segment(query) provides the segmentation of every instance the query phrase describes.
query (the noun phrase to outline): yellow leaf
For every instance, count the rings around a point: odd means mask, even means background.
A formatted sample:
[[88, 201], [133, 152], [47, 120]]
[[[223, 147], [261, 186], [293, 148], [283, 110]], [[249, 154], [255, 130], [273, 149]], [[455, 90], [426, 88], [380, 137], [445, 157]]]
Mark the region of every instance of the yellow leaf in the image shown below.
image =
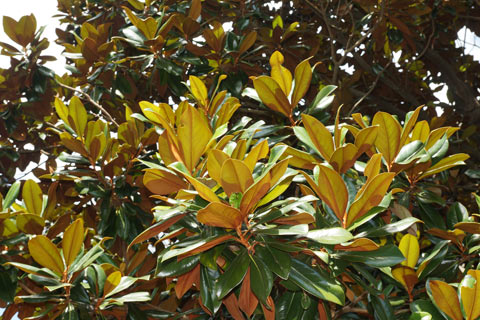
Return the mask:
[[309, 89], [312, 76], [312, 71], [311, 66], [307, 58], [301, 62], [295, 69], [295, 85], [291, 99], [291, 104], [293, 107], [297, 106], [298, 102], [302, 99]]
[[239, 160], [243, 159], [245, 155], [247, 147], [247, 141], [244, 139], [240, 139], [242, 140], [237, 141], [237, 144], [231, 155], [231, 158]]
[[343, 221], [348, 202], [348, 192], [345, 184], [339, 173], [334, 170], [320, 164], [319, 167], [318, 184], [314, 182], [312, 178], [303, 172], [302, 173], [319, 198], [327, 204], [334, 212], [340, 221]]
[[221, 169], [223, 164], [229, 157], [226, 153], [220, 150], [214, 149], [209, 152], [207, 160], [207, 170], [209, 174], [209, 176], [213, 179], [219, 184], [221, 184]]
[[282, 158], [289, 156], [290, 156], [289, 160], [289, 164], [292, 166], [299, 168], [306, 169], [310, 169], [310, 170], [314, 168], [317, 161], [313, 156], [309, 153], [292, 148], [289, 145], [283, 154]]
[[264, 176], [247, 189], [242, 198], [240, 205], [240, 209], [241, 213], [245, 216], [249, 213], [251, 209], [255, 207], [260, 200], [266, 195], [269, 190], [271, 186], [271, 176], [269, 171]]
[[157, 29], [158, 29], [158, 25], [157, 21], [153, 18], [151, 17], [147, 17], [149, 18], [143, 20], [139, 18], [128, 8], [124, 6], [122, 6], [133, 25], [143, 33], [147, 39], [148, 40], [155, 38]]
[[57, 97], [55, 97], [55, 101], [54, 103], [55, 109], [61, 120], [63, 120], [64, 123], [70, 126], [71, 126], [68, 121], [68, 109], [62, 101]]
[[71, 265], [77, 256], [82, 246], [84, 239], [84, 231], [83, 220], [80, 218], [75, 221], [65, 230], [62, 242], [63, 253], [65, 261], [67, 268]]
[[422, 174], [418, 179], [421, 179], [446, 170], [452, 167], [465, 164], [464, 161], [468, 159], [470, 155], [462, 153], [458, 153], [460, 154], [455, 154], [447, 157], [441, 160]]
[[369, 179], [372, 177], [377, 176], [380, 172], [382, 155], [377, 153], [373, 155], [367, 163], [364, 171], [364, 175]]
[[191, 75], [189, 77], [190, 86], [192, 93], [197, 101], [201, 107], [205, 108], [208, 104], [208, 93], [207, 89], [205, 85], [198, 77]]
[[399, 249], [402, 253], [406, 259], [401, 264], [408, 267], [413, 268], [416, 266], [418, 259], [420, 250], [418, 241], [416, 237], [410, 234], [405, 234], [402, 238], [399, 244]]
[[[402, 130], [402, 132], [400, 140], [400, 146], [401, 146], [405, 145], [408, 139], [410, 132], [414, 126], [418, 118], [419, 114], [423, 107], [423, 105], [418, 107], [417, 108], [412, 114], [409, 119], [405, 124]], [[412, 139], [411, 141], [415, 140], [416, 139]]]
[[367, 238], [359, 238], [349, 243], [343, 244], [339, 244], [334, 247], [335, 250], [354, 251], [372, 251], [376, 250], [380, 247], [378, 244], [371, 240]]
[[29, 251], [34, 260], [40, 265], [49, 269], [60, 275], [62, 274], [65, 268], [63, 261], [57, 248], [48, 238], [42, 235], [39, 235], [29, 240], [28, 245]]
[[230, 97], [222, 105], [217, 113], [218, 117], [215, 123], [215, 129], [219, 128], [222, 125], [227, 123], [233, 115], [235, 112], [241, 105], [238, 99], [234, 97]]
[[176, 133], [174, 132], [173, 125], [175, 122], [175, 116], [170, 106], [166, 104], [162, 103], [158, 106], [155, 105], [147, 101], [140, 101], [139, 104], [140, 107], [145, 116], [151, 121], [155, 123], [160, 124], [169, 134], [171, 136], [175, 137]]
[[206, 207], [198, 211], [197, 215], [197, 219], [199, 222], [210, 226], [234, 229], [240, 226], [242, 222], [244, 217], [239, 210], [228, 205], [221, 203], [211, 203]]
[[475, 283], [472, 288], [465, 286], [461, 286], [460, 290], [462, 303], [466, 316], [466, 320], [474, 320], [480, 318], [480, 270], [474, 270], [472, 269], [467, 272], [467, 274], [475, 279]]
[[[70, 101], [69, 110], [69, 116], [68, 114], [69, 119], [68, 123], [72, 125], [75, 132], [77, 133], [78, 137], [84, 137], [85, 130], [87, 123], [87, 113], [85, 108], [83, 104], [77, 96], [73, 96]], [[70, 118], [72, 119], [70, 122]]]
[[180, 190], [188, 187], [187, 183], [176, 175], [166, 170], [156, 169], [146, 169], [143, 179], [143, 183], [147, 189], [149, 189], [152, 193], [162, 195], [167, 195]]
[[272, 68], [271, 72], [271, 76], [278, 84], [282, 90], [284, 94], [288, 97], [290, 93], [292, 85], [292, 75], [290, 71], [286, 68], [279, 64], [277, 65], [273, 65]]
[[257, 205], [257, 207], [263, 206], [264, 205], [275, 199], [280, 195], [287, 190], [292, 181], [294, 177], [295, 176], [291, 176], [291, 177], [286, 178], [283, 180], [277, 185], [264, 197], [261, 200]]
[[310, 115], [302, 114], [302, 120], [305, 128], [312, 142], [316, 148], [318, 153], [326, 160], [329, 161], [334, 151], [334, 146], [332, 136], [326, 127], [318, 120]]
[[252, 185], [254, 181], [251, 173], [249, 169], [242, 161], [234, 159], [227, 159], [223, 164], [221, 170], [221, 183], [222, 187], [229, 197], [232, 193], [243, 193]]
[[284, 57], [279, 51], [275, 51], [271, 56], [269, 60], [269, 62], [272, 68], [275, 66], [282, 65], [284, 62]]
[[335, 149], [339, 147], [341, 142], [341, 130], [339, 124], [340, 113], [343, 105], [340, 105], [337, 110], [334, 125], [334, 145]]
[[287, 117], [291, 116], [292, 107], [289, 102], [287, 97], [278, 84], [273, 78], [266, 76], [261, 76], [253, 79], [254, 87], [259, 97], [264, 104], [269, 108], [273, 110], [281, 113]]
[[119, 271], [115, 271], [111, 273], [110, 273], [107, 278], [105, 282], [103, 294], [104, 298], [106, 296], [116, 288], [119, 284], [121, 280], [122, 276], [121, 272]]
[[396, 174], [394, 173], [381, 173], [373, 178], [366, 184], [364, 189], [359, 191], [360, 195], [357, 194], [356, 199], [352, 204], [349, 209], [345, 220], [344, 227], [349, 227], [352, 223], [360, 218], [372, 208], [376, 206], [381, 202], [389, 187], [391, 182]]
[[181, 157], [180, 157], [178, 149], [176, 145], [176, 140], [175, 136], [171, 137], [168, 133], [166, 129], [158, 138], [158, 152], [160, 155], [163, 162], [167, 166], [176, 161], [181, 161]]
[[440, 139], [442, 138], [445, 133], [447, 134], [447, 138], [448, 138], [454, 133], [460, 129], [457, 127], [441, 127], [443, 128], [438, 128], [430, 132], [425, 148], [428, 150]]
[[356, 146], [350, 143], [349, 143], [335, 150], [330, 159], [329, 162], [336, 171], [340, 173], [344, 173], [353, 166], [355, 162], [359, 155], [358, 150]]
[[272, 186], [276, 184], [281, 178], [285, 173], [288, 167], [289, 162], [289, 158], [285, 159], [284, 159], [277, 163], [271, 168], [269, 172], [270, 174], [270, 185]]
[[399, 150], [400, 146], [401, 126], [395, 118], [389, 114], [384, 112], [377, 112], [373, 118], [372, 125], [378, 125], [379, 127], [377, 137], [375, 141], [375, 145], [379, 151], [383, 156], [389, 168], [390, 168]]
[[412, 268], [404, 266], [397, 266], [392, 270], [392, 274], [394, 278], [402, 284], [410, 295], [412, 291], [415, 284], [418, 283], [418, 278], [415, 272]]
[[212, 132], [211, 132], [208, 124], [196, 109], [192, 106], [188, 105], [180, 118], [180, 122], [177, 130], [179, 145], [181, 152], [183, 162], [189, 171], [193, 171], [200, 158], [203, 154], [212, 136]]
[[207, 186], [201, 182], [194, 178], [188, 175], [184, 175], [187, 179], [193, 186], [198, 193], [200, 197], [210, 202], [221, 202], [220, 200], [214, 192]]
[[267, 140], [263, 140], [263, 141], [259, 143], [251, 149], [247, 156], [246, 157], [243, 162], [245, 163], [252, 173], [258, 160], [265, 158], [268, 155], [269, 149]]
[[423, 120], [423, 121], [418, 122], [415, 126], [411, 134], [411, 135], [407, 141], [412, 141], [419, 140], [424, 143], [425, 143], [429, 136], [430, 132], [430, 130], [429, 125], [427, 121]]
[[363, 129], [359, 131], [355, 138], [355, 145], [358, 149], [358, 155], [359, 157], [362, 153], [367, 151], [371, 149], [374, 144], [378, 134], [378, 130], [379, 130], [377, 126], [371, 126], [373, 127], [368, 127]]
[[22, 191], [22, 195], [26, 208], [29, 213], [32, 213], [40, 216], [42, 212], [43, 196], [42, 190], [36, 182], [30, 179], [25, 182]]
[[456, 290], [453, 287], [442, 281], [437, 280], [433, 280], [429, 282], [432, 295], [436, 305], [447, 315], [454, 320], [463, 320], [463, 316], [460, 307]]
[[352, 114], [352, 117], [357, 123], [361, 128], [366, 128], [368, 125], [365, 121], [361, 114], [359, 113], [356, 113]]

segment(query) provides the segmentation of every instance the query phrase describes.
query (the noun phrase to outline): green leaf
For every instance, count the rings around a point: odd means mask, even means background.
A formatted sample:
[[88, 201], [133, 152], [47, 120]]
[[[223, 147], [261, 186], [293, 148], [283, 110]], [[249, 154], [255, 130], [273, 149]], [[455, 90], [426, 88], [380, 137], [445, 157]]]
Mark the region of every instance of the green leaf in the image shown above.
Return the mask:
[[423, 221], [413, 217], [408, 217], [397, 222], [389, 224], [384, 226], [373, 228], [364, 232], [357, 234], [354, 238], [359, 238], [366, 237], [370, 238], [375, 237], [381, 237], [403, 231], [407, 229], [415, 223], [419, 223]]
[[335, 227], [333, 228], [312, 230], [307, 233], [306, 237], [323, 244], [329, 244], [331, 245], [343, 243], [353, 239], [353, 235], [345, 229], [340, 227]]
[[419, 140], [415, 140], [402, 147], [396, 157], [394, 161], [395, 163], [400, 164], [406, 164], [411, 163], [411, 162], [425, 154], [424, 148], [424, 144]]
[[175, 260], [175, 261], [168, 263], [161, 264], [157, 266], [157, 277], [172, 277], [181, 275], [186, 273], [191, 270], [199, 263], [200, 259], [200, 255], [196, 255], [189, 257], [185, 258], [180, 261]]
[[307, 264], [297, 259], [292, 259], [292, 267], [290, 273], [289, 279], [306, 291], [318, 298], [330, 301], [343, 306], [345, 302], [345, 297], [343, 289], [336, 281], [321, 273]]
[[[445, 255], [448, 251], [448, 245], [449, 241], [445, 240], [446, 241], [441, 241], [436, 244], [434, 248], [430, 252], [430, 253], [422, 262], [419, 267], [424, 269], [419, 273], [417, 272], [419, 280], [423, 280], [441, 264], [444, 260]], [[422, 264], [426, 264], [425, 268]]]
[[329, 95], [338, 87], [333, 85], [332, 85], [328, 85], [324, 87], [317, 93], [317, 94], [315, 98], [308, 109], [309, 113], [314, 110], [323, 110], [327, 108], [333, 101], [334, 100], [334, 96]]
[[84, 269], [93, 263], [96, 259], [102, 255], [104, 251], [101, 247], [101, 243], [99, 243], [93, 247], [84, 255], [79, 259], [78, 259], [70, 266], [69, 273], [72, 274], [77, 271], [79, 271]]
[[[148, 276], [147, 276], [143, 278], [137, 278], [126, 276], [122, 277], [121, 277], [120, 281], [116, 287], [105, 295], [107, 296], [104, 297], [109, 297], [114, 295], [126, 289], [131, 287], [137, 280], [141, 279], [148, 280]], [[146, 301], [148, 300], [144, 300], [142, 301]]]
[[468, 221], [468, 212], [464, 205], [458, 202], [456, 202], [448, 209], [446, 220], [448, 229], [453, 231], [455, 224], [456, 224], [460, 222], [467, 221]]
[[352, 251], [338, 252], [331, 255], [332, 258], [354, 262], [360, 262], [364, 263], [369, 266], [377, 268], [393, 266], [400, 263], [406, 259], [401, 252], [396, 246], [392, 245], [385, 245], [376, 250], [372, 251]]
[[371, 295], [370, 297], [371, 299], [371, 304], [374, 310], [375, 314], [375, 319], [384, 320], [389, 320], [397, 318], [395, 317], [393, 309], [391, 305], [387, 299], [381, 299], [380, 297]]
[[[16, 271], [13, 275], [12, 272], [10, 272], [6, 271], [2, 268], [3, 269], [0, 273], [0, 288], [2, 288], [0, 291], [0, 300], [2, 300], [8, 303], [12, 303], [16, 293], [17, 286], [17, 282]], [[13, 270], [15, 269], [10, 269]]]
[[258, 229], [257, 228], [256, 233], [260, 234], [273, 235], [305, 235], [308, 231], [308, 225], [306, 224], [300, 224], [298, 225], [291, 225], [293, 226], [288, 225], [275, 227], [271, 228], [262, 229]]
[[268, 268], [280, 277], [285, 280], [288, 278], [290, 272], [292, 260], [291, 256], [287, 253], [279, 250], [270, 246], [265, 243], [264, 246], [260, 245], [255, 248], [255, 253], [261, 260], [267, 264]]
[[216, 295], [218, 299], [222, 299], [234, 288], [242, 281], [246, 274], [251, 260], [247, 251], [243, 250], [242, 252], [238, 254], [235, 258], [229, 265], [225, 272], [220, 276], [216, 284], [215, 289]]
[[431, 315], [433, 320], [440, 319], [444, 319], [444, 317], [440, 314], [436, 308], [430, 300], [422, 299], [415, 299], [410, 305], [410, 309], [412, 313], [427, 313]]
[[10, 208], [10, 206], [14, 203], [18, 196], [20, 190], [21, 182], [22, 181], [15, 181], [17, 182], [13, 183], [5, 197], [5, 198], [3, 202], [3, 208], [4, 210]]
[[267, 299], [272, 289], [273, 283], [273, 277], [272, 273], [269, 268], [263, 260], [256, 257], [252, 257], [250, 265], [250, 285], [253, 292], [257, 297], [264, 305], [268, 305]]
[[200, 268], [200, 294], [202, 301], [203, 305], [209, 310], [214, 313], [218, 310], [221, 305], [221, 300], [217, 298], [215, 288], [215, 284], [219, 276], [218, 270], [213, 270], [209, 268], [202, 265]]

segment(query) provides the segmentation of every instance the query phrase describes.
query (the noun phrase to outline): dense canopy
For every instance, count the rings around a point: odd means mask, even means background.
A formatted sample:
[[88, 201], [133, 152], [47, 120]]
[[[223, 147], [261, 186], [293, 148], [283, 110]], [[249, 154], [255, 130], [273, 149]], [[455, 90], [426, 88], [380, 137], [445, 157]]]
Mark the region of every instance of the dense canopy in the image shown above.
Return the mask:
[[[10, 42], [0, 43], [2, 55], [10, 57], [10, 67], [0, 70], [0, 307], [5, 308], [3, 318], [54, 319], [301, 319], [477, 319], [480, 315], [479, 261], [480, 237], [478, 182], [479, 100], [479, 62], [456, 45], [460, 29], [480, 33], [480, 5], [474, 1], [334, 0], [275, 1], [209, 0], [176, 1], [136, 0], [58, 0], [58, 39], [46, 39], [32, 14], [17, 20], [4, 16], [3, 28]], [[64, 47], [62, 58], [42, 54], [52, 40]], [[44, 64], [57, 58], [65, 62], [66, 74], [60, 74]], [[448, 86], [447, 101], [438, 101], [434, 93]], [[34, 162], [35, 169], [21, 181], [18, 173]]]

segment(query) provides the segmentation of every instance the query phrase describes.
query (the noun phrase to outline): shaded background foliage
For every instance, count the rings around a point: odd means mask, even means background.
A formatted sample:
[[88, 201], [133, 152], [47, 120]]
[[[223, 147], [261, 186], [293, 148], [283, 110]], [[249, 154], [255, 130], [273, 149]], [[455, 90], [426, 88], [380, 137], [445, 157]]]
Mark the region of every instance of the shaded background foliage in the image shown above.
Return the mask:
[[[372, 119], [379, 109], [395, 115], [401, 120], [419, 105], [425, 105], [419, 120], [427, 120], [430, 130], [448, 126], [462, 128], [451, 137], [449, 151], [469, 153], [474, 160], [464, 168], [440, 174], [417, 194], [413, 191], [399, 201], [423, 220], [429, 229], [438, 228], [452, 231], [457, 223], [470, 219], [467, 211], [477, 211], [477, 205], [471, 193], [478, 190], [478, 122], [480, 118], [478, 95], [478, 62], [455, 46], [459, 30], [465, 27], [479, 33], [480, 5], [474, 1], [312, 1], [282, 1], [280, 6], [265, 5], [264, 1], [95, 1], [58, 0], [58, 10], [62, 28], [57, 30], [57, 42], [65, 47], [67, 73], [60, 75], [45, 67], [44, 63], [55, 58], [41, 54], [48, 45], [31, 15], [19, 21], [4, 20], [4, 30], [13, 42], [1, 43], [3, 55], [11, 56], [11, 67], [0, 71], [0, 140], [1, 194], [6, 195], [13, 183], [16, 168], [24, 170], [29, 163], [45, 161], [45, 169], [38, 167], [33, 172], [40, 180], [41, 194], [47, 195], [44, 224], [30, 217], [22, 228], [23, 233], [1, 243], [8, 247], [26, 243], [25, 234], [45, 234], [53, 240], [76, 218], [81, 216], [87, 229], [86, 251], [95, 248], [88, 240], [112, 237], [108, 242], [109, 254], [102, 256], [100, 263], [112, 263], [139, 277], [149, 274], [157, 264], [157, 256], [148, 253], [146, 245], [136, 251], [136, 263], [144, 258], [143, 264], [133, 264], [127, 246], [152, 223], [151, 209], [160, 203], [143, 184], [143, 170], [148, 166], [138, 160], [155, 160], [156, 144], [160, 131], [150, 124], [131, 119], [143, 115], [139, 101], [176, 105], [185, 100], [201, 102], [185, 83], [192, 87], [191, 75], [199, 77], [208, 89], [211, 98], [224, 89], [241, 104], [230, 121], [231, 126], [240, 123], [236, 130], [246, 130], [243, 116], [264, 120], [267, 125], [255, 138], [270, 135], [272, 143], [282, 141], [293, 146], [302, 146], [288, 126], [300, 120], [300, 114], [308, 112], [325, 123], [332, 124], [339, 108], [341, 120], [353, 124], [352, 114], [360, 113]], [[315, 67], [308, 91], [293, 111], [293, 122], [252, 99], [252, 78], [271, 72], [271, 57], [276, 50], [284, 56], [283, 66], [292, 72], [306, 58]], [[79, 106], [81, 100], [91, 120], [104, 119], [109, 127], [100, 124], [93, 130], [98, 141], [108, 152], [99, 160], [92, 156], [93, 138], [84, 137], [88, 153], [60, 133], [58, 122], [75, 123], [76, 119], [61, 118], [62, 101]], [[445, 281], [458, 281], [458, 267], [474, 256], [472, 266], [479, 258], [465, 251], [455, 258], [455, 248], [440, 256], [458, 262], [437, 270], [438, 275], [447, 270]], [[175, 302], [175, 296], [156, 296], [162, 311], [193, 308], [194, 302], [187, 297]], [[280, 305], [301, 300], [307, 319], [311, 312], [309, 296], [290, 290]], [[391, 307], [375, 296], [371, 291], [367, 299], [376, 306], [375, 315], [388, 317]], [[329, 85], [337, 86], [334, 97], [322, 106], [316, 104], [317, 93]], [[449, 103], [439, 102], [434, 95], [438, 83], [447, 84]], [[425, 218], [435, 210], [452, 218], [446, 226]], [[167, 288], [162, 279], [157, 278], [136, 288], [150, 292], [155, 287]], [[30, 278], [26, 278], [21, 294], [32, 294], [25, 287], [33, 287], [34, 294], [42, 291]], [[10, 253], [4, 260], [28, 264], [33, 260]], [[337, 316], [356, 317], [350, 309], [354, 304], [338, 310]], [[299, 189], [293, 184], [281, 197], [299, 196]], [[462, 249], [458, 235], [440, 233]], [[413, 196], [424, 199], [424, 207], [408, 202]], [[32, 315], [35, 309], [24, 302], [23, 314]], [[466, 241], [472, 249], [478, 239], [471, 235]], [[16, 278], [15, 268], [8, 268], [10, 280]], [[72, 127], [68, 134], [82, 136], [76, 128]], [[57, 158], [66, 163], [65, 167], [58, 166]], [[442, 108], [443, 114], [437, 117], [437, 108]], [[164, 245], [157, 243], [157, 254]], [[3, 301], [12, 301], [13, 297], [3, 297]], [[128, 311], [135, 315], [135, 305]], [[118, 316], [113, 312], [104, 316]]]

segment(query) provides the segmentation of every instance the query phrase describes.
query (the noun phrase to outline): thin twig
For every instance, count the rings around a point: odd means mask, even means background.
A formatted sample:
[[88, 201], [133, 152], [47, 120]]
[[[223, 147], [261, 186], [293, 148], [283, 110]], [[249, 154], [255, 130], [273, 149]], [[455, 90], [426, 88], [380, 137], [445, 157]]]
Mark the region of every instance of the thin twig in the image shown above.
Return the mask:
[[415, 56], [415, 61], [421, 59], [421, 58], [427, 51], [432, 44], [433, 39], [435, 32], [435, 22], [432, 15], [430, 15], [432, 26], [432, 31], [428, 38], [426, 46], [423, 49], [420, 54], [416, 57]]
[[115, 124], [116, 127], [119, 127], [118, 123], [114, 120], [114, 118], [108, 113], [109, 112], [98, 103], [89, 95], [81, 90], [69, 86], [59, 82], [57, 82], [58, 85], [62, 87], [73, 91], [78, 93], [85, 97], [88, 101], [101, 111], [111, 122]]
[[353, 112], [363, 101], [366, 98], [372, 93], [379, 81], [383, 74], [388, 68], [391, 65], [392, 61], [393, 60], [390, 60], [381, 71], [377, 76], [375, 80], [367, 92], [356, 102], [352, 108], [349, 113], [349, 117]]

